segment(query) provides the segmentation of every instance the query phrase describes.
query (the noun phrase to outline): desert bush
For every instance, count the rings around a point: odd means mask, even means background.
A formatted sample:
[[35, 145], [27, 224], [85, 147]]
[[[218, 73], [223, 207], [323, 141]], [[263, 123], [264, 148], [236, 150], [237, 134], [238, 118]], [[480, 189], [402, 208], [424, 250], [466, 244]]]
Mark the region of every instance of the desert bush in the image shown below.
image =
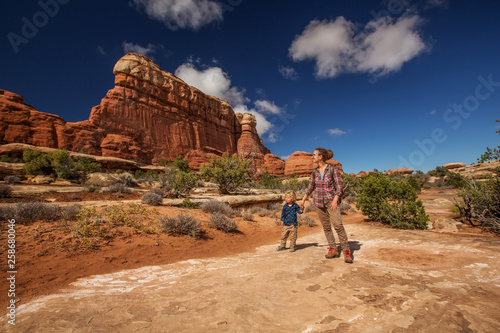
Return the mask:
[[270, 175], [270, 174], [266, 172], [260, 175], [260, 180], [258, 181], [258, 185], [268, 189], [280, 189], [282, 185], [281, 181], [276, 177]]
[[3, 154], [1, 155], [0, 156], [0, 162], [9, 163], [11, 162], [11, 158], [7, 155]]
[[106, 191], [106, 192], [119, 194], [130, 193], [131, 193], [131, 191], [125, 184], [121, 183], [118, 183], [110, 185]]
[[150, 192], [145, 194], [141, 197], [141, 202], [149, 205], [156, 206], [161, 205], [163, 201], [162, 197], [160, 195], [153, 193]]
[[411, 175], [406, 179], [410, 186], [417, 192], [421, 192], [421, 185], [419, 180]]
[[4, 177], [4, 181], [10, 184], [19, 183], [21, 182], [21, 179], [19, 177], [10, 175]]
[[128, 172], [123, 172], [117, 175], [122, 181], [124, 186], [127, 187], [133, 186], [137, 186], [137, 182], [132, 174]]
[[214, 214], [215, 213], [221, 213], [225, 215], [230, 216], [234, 214], [234, 212], [232, 208], [229, 204], [215, 200], [209, 200], [200, 204], [200, 208], [205, 212]]
[[291, 190], [297, 192], [295, 193], [299, 194], [305, 191], [309, 185], [310, 181], [311, 180], [305, 180], [299, 181], [296, 175], [291, 175], [288, 179], [287, 181], [283, 182], [282, 187], [281, 185], [281, 190], [283, 193]]
[[305, 225], [309, 227], [314, 227], [317, 223], [317, 221], [313, 218], [307, 215], [298, 215], [298, 221], [299, 225]]
[[8, 185], [4, 184], [0, 184], [0, 198], [4, 198], [9, 197], [12, 195], [12, 188]]
[[182, 212], [175, 217], [165, 216], [160, 216], [158, 219], [158, 224], [161, 230], [165, 232], [170, 235], [186, 235], [192, 238], [199, 238], [203, 235], [203, 231], [200, 223], [196, 218], [188, 214]]
[[158, 188], [151, 188], [149, 192], [160, 196], [161, 197], [165, 196], [164, 195], [164, 193], [162, 189]]
[[183, 201], [182, 206], [185, 208], [190, 209], [194, 209], [198, 208], [198, 205], [192, 201], [191, 200], [189, 197], [186, 197]]
[[273, 203], [269, 205], [268, 204], [268, 209], [271, 211], [280, 211], [280, 213], [283, 207], [283, 204], [275, 202]]
[[454, 172], [450, 172], [444, 180], [446, 184], [455, 188], [461, 188], [469, 186], [467, 181], [463, 176], [458, 173]]
[[34, 201], [30, 202], [26, 202], [13, 204], [0, 207], [0, 219], [5, 220], [14, 218], [18, 224], [23, 224], [31, 222], [35, 220], [41, 220], [54, 221], [63, 218], [67, 220], [73, 220], [80, 209], [79, 205], [69, 206], [64, 206], [62, 207], [56, 204], [49, 204], [41, 202]]
[[347, 214], [349, 212], [355, 212], [355, 211], [352, 207], [352, 206], [344, 202], [343, 202], [337, 207], [339, 207], [341, 214]]
[[242, 216], [244, 220], [249, 221], [255, 221], [255, 220], [252, 213], [248, 210], [244, 210], [243, 212], [242, 210]]
[[134, 221], [129, 217], [128, 211], [124, 209], [124, 207], [118, 205], [114, 205], [114, 206], [109, 207], [103, 212], [103, 216], [110, 224], [115, 225], [133, 225]]
[[[267, 216], [271, 216], [273, 215], [273, 211], [267, 209], [262, 207], [254, 206], [253, 208], [252, 206], [249, 210], [252, 214], [256, 214], [260, 216], [261, 217]], [[280, 210], [281, 211], [282, 207]]]
[[173, 184], [173, 188], [179, 192], [183, 194], [189, 194], [192, 189], [198, 186], [198, 176], [195, 174], [190, 172], [180, 171], [179, 171], [176, 176]]
[[315, 204], [309, 204], [309, 205], [305, 207], [303, 213], [314, 212], [316, 211], [316, 209], [314, 205]]
[[388, 224], [392, 227], [407, 229], [425, 229], [429, 218], [426, 214], [422, 201], [418, 199], [415, 189], [406, 181], [396, 182], [385, 176], [380, 174], [371, 174], [362, 182], [362, 189], [357, 201], [356, 207], [361, 210], [364, 215], [375, 221], [381, 221]]
[[98, 192], [100, 191], [102, 187], [100, 185], [94, 184], [86, 184], [84, 188], [84, 191], [91, 193]]
[[500, 178], [495, 178], [485, 182], [473, 181], [469, 181], [467, 186], [465, 186], [456, 193], [462, 198], [464, 204], [460, 205], [457, 201], [457, 207], [464, 223], [475, 225], [478, 225], [487, 230], [500, 234]]
[[240, 187], [241, 187], [253, 179], [253, 175], [251, 170], [249, 167], [251, 160], [244, 160], [238, 156], [229, 157], [225, 154], [220, 158], [211, 158], [209, 163], [201, 166], [200, 170], [203, 180], [215, 182], [218, 186], [219, 193], [223, 194], [227, 194], [234, 191]]
[[210, 215], [209, 224], [210, 227], [215, 229], [220, 230], [226, 233], [234, 232], [238, 230], [238, 226], [234, 220], [229, 218], [225, 215], [221, 213], [217, 212], [218, 213], [212, 214]]
[[158, 179], [161, 188], [169, 187], [173, 187], [173, 185], [175, 181], [177, 173], [179, 172], [175, 167], [171, 166], [166, 166], [164, 172], [159, 174]]

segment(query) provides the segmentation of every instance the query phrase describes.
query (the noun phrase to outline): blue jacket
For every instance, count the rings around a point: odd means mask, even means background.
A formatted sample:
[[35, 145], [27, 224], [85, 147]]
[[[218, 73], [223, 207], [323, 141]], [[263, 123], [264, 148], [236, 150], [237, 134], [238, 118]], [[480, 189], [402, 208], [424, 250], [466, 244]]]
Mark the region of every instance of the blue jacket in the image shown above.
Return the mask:
[[298, 226], [297, 217], [297, 213], [302, 214], [302, 213], [298, 204], [294, 202], [290, 207], [286, 202], [282, 210], [281, 220], [284, 224], [288, 226], [292, 224], [295, 226]]

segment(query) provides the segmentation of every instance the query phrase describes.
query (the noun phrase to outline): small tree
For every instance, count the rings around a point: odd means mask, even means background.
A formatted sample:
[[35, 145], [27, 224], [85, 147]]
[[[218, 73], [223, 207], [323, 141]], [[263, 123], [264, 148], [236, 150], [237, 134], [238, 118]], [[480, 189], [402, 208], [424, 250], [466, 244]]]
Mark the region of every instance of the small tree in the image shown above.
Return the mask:
[[179, 171], [176, 176], [173, 184], [173, 188], [179, 192], [183, 194], [189, 194], [190, 191], [194, 188], [198, 186], [198, 179], [197, 175], [190, 172]]
[[186, 158], [185, 160], [182, 155], [180, 155], [176, 157], [173, 163], [174, 167], [175, 167], [180, 171], [186, 172], [190, 172], [191, 170], [189, 167], [189, 162]]
[[[478, 163], [481, 163], [489, 161], [494, 160], [500, 159], [500, 146], [496, 146], [498, 147], [492, 149], [488, 147], [487, 146], [486, 151], [485, 153], [481, 155], [481, 157], [477, 159]], [[500, 134], [500, 130], [499, 130], [495, 132], [499, 134]], [[495, 121], [500, 123], [500, 120], [498, 119]]]
[[248, 182], [252, 180], [253, 175], [249, 167], [251, 160], [244, 160], [238, 156], [228, 157], [225, 153], [219, 158], [211, 158], [208, 164], [202, 165], [200, 169], [201, 176], [207, 181], [212, 181], [216, 183], [220, 194], [227, 194], [234, 191]]
[[425, 229], [429, 218], [426, 214], [422, 201], [418, 199], [416, 191], [406, 179], [397, 182], [381, 174], [370, 174], [363, 182], [360, 193], [357, 200], [356, 207], [361, 210], [364, 215], [375, 221], [381, 221], [388, 224], [392, 227], [407, 229]]

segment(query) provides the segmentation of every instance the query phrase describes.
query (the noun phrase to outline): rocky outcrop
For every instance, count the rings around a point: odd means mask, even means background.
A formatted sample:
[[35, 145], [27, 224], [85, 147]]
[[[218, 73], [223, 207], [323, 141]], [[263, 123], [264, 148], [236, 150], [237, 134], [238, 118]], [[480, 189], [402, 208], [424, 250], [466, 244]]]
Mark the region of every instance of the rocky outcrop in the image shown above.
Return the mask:
[[464, 177], [469, 178], [479, 178], [477, 179], [486, 178], [492, 176], [500, 176], [500, 160], [493, 160], [495, 161], [490, 161], [482, 163], [472, 164], [471, 165], [458, 168], [451, 169], [450, 171], [458, 173]]
[[411, 174], [415, 171], [413, 169], [407, 168], [399, 168], [395, 169], [391, 169], [385, 172], [385, 175], [389, 175], [395, 173], [399, 173], [407, 175]]
[[163, 159], [172, 161], [181, 154], [190, 160], [190, 167], [197, 169], [201, 163], [208, 161], [211, 156], [239, 154], [253, 157], [258, 165], [263, 166], [265, 155], [271, 153], [263, 144], [256, 131], [256, 120], [252, 114], [235, 114], [228, 103], [215, 97], [207, 95], [162, 69], [148, 58], [137, 54], [129, 53], [120, 59], [114, 67], [115, 87], [108, 92], [99, 105], [92, 109], [89, 120], [70, 124], [58, 116], [40, 112], [24, 102], [22, 96], [0, 89], [0, 144], [13, 143], [21, 143], [44, 147], [61, 148], [76, 152], [83, 151], [91, 155], [113, 157], [153, 164]]
[[[284, 175], [289, 176], [293, 174], [297, 175], [299, 177], [303, 177], [310, 176], [313, 169], [318, 166], [312, 161], [312, 153], [300, 151], [292, 153], [285, 163]], [[326, 162], [335, 166], [340, 170], [338, 171], [342, 171], [342, 165], [338, 161], [331, 159]]]
[[456, 162], [458, 163], [448, 163], [442, 166], [445, 168], [450, 170], [458, 168], [462, 168], [466, 166], [466, 164], [464, 163], [460, 163]]
[[285, 167], [285, 161], [275, 155], [271, 154], [266, 154], [264, 157], [263, 169], [265, 169], [263, 171], [268, 173], [272, 176], [280, 176], [284, 175]]

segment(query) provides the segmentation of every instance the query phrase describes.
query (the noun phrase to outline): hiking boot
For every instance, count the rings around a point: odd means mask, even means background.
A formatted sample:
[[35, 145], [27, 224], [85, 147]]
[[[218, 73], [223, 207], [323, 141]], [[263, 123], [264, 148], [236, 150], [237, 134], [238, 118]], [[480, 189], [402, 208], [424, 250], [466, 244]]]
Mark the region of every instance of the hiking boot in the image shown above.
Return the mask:
[[296, 251], [295, 247], [290, 247], [289, 251], [291, 252], [295, 252]]
[[285, 247], [279, 246], [278, 246], [276, 250], [278, 251], [282, 251], [286, 249]]
[[351, 253], [351, 251], [349, 250], [344, 250], [344, 261], [347, 263], [353, 263], [353, 259]]
[[328, 247], [328, 252], [325, 256], [325, 258], [329, 259], [334, 258], [339, 255], [338, 248], [336, 247]]

